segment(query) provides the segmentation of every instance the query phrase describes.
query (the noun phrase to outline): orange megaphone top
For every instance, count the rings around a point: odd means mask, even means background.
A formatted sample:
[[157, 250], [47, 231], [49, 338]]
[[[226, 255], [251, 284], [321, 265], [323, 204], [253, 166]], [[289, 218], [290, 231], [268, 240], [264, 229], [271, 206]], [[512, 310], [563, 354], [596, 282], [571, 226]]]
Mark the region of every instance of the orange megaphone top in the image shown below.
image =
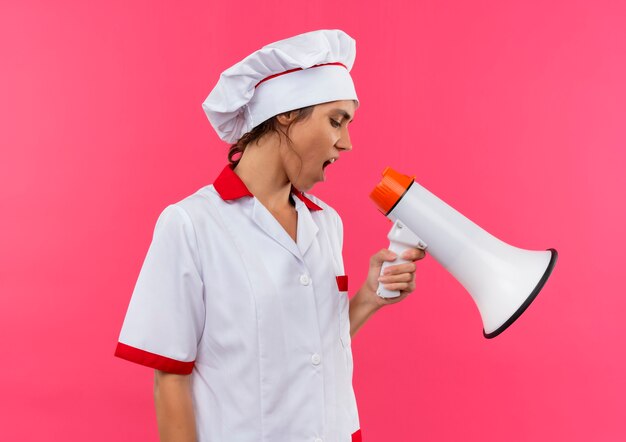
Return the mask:
[[370, 197], [375, 203], [381, 212], [386, 216], [395, 206], [400, 200], [414, 181], [414, 176], [410, 177], [402, 174], [396, 171], [390, 167], [386, 167], [382, 173], [383, 177], [370, 194]]

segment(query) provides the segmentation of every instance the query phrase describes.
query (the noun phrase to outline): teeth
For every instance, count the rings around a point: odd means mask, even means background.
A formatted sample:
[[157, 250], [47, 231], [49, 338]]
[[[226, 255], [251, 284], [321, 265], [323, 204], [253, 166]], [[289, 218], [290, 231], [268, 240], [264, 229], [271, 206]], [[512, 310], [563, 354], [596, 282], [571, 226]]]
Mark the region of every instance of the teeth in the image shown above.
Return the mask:
[[331, 164], [335, 162], [335, 159], [333, 158], [329, 160]]

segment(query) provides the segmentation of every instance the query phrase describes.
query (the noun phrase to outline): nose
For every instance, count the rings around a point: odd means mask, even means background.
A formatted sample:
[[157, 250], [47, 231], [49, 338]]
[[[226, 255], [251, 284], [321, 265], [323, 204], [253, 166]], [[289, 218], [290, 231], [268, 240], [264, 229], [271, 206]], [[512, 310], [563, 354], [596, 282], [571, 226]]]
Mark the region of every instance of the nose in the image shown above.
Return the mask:
[[335, 145], [337, 149], [349, 151], [352, 150], [352, 146], [349, 134], [348, 128], [346, 127], [342, 130], [342, 134], [340, 139], [339, 139]]

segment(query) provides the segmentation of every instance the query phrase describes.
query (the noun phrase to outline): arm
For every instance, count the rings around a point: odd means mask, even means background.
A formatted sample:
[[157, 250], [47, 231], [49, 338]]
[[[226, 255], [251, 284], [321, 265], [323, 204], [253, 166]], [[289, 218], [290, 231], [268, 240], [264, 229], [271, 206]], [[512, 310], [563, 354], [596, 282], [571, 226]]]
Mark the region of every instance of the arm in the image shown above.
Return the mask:
[[158, 428], [161, 442], [196, 442], [195, 418], [191, 393], [190, 375], [182, 375], [169, 373], [158, 370], [155, 370], [154, 385], [154, 396]]
[[[380, 272], [383, 262], [396, 260], [396, 255], [387, 249], [383, 249], [371, 257], [368, 275], [364, 284], [350, 301], [349, 307], [350, 329], [351, 338], [361, 328], [370, 317], [384, 306], [402, 301], [415, 289], [414, 274], [417, 266], [412, 262], [387, 267], [385, 276], [379, 281]], [[379, 282], [384, 283], [389, 290], [401, 290], [401, 296], [394, 298], [381, 298], [376, 293]], [[404, 252], [402, 258], [413, 261], [424, 258], [425, 252], [420, 249], [412, 248]]]
[[356, 333], [372, 315], [381, 308], [371, 301], [371, 295], [364, 292], [370, 289], [364, 284], [358, 292], [350, 300], [349, 308], [350, 328], [350, 334], [352, 338]]

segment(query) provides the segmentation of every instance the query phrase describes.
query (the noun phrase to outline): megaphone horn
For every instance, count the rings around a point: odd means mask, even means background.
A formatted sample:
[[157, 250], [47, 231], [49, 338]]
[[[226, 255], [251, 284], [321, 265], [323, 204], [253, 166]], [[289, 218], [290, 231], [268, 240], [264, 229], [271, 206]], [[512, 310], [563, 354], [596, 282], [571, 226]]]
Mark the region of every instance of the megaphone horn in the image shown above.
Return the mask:
[[[441, 200], [409, 177], [387, 167], [383, 172], [383, 178], [370, 195], [380, 211], [395, 223], [388, 235], [390, 242], [389, 249], [399, 256], [395, 261], [383, 263], [381, 274], [388, 265], [396, 265], [406, 261], [400, 258], [402, 252], [408, 248], [415, 247], [424, 249], [451, 274], [469, 292], [478, 308], [483, 321], [483, 335], [487, 338], [493, 338], [509, 327], [529, 306], [544, 286], [556, 263], [558, 255], [556, 250], [536, 251], [517, 248], [502, 241], [487, 232]], [[377, 292], [380, 297], [396, 297], [400, 293], [387, 290], [380, 283]]]

